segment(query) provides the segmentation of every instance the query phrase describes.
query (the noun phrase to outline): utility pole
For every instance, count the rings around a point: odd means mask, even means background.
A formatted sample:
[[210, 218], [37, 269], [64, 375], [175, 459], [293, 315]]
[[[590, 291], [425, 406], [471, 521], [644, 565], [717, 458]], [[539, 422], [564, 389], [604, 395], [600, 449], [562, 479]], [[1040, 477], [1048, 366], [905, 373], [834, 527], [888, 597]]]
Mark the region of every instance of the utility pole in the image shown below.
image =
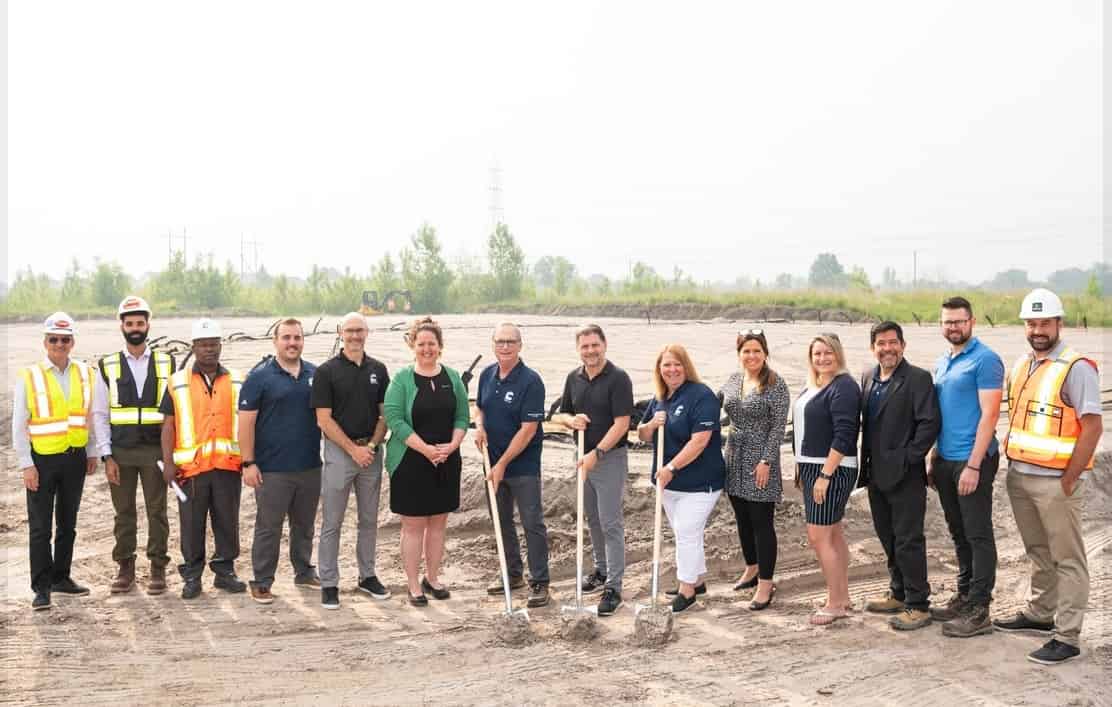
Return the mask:
[[913, 250], [913, 289], [917, 289], [917, 250]]
[[489, 173], [490, 182], [489, 191], [489, 202], [488, 206], [491, 222], [491, 233], [495, 232], [504, 219], [502, 180], [502, 170], [498, 164], [497, 160], [493, 160]]

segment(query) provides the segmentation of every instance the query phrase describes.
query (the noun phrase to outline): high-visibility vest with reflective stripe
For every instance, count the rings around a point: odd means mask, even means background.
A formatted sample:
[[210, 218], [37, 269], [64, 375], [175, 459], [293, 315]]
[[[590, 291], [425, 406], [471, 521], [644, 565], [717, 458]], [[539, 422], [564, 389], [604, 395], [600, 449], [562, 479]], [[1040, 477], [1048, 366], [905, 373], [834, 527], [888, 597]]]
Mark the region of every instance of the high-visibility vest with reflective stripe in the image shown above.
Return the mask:
[[[156, 378], [155, 397], [153, 407], [121, 406], [118, 383], [124, 365], [123, 352], [103, 359], [102, 364], [106, 379], [109, 393], [109, 420], [111, 425], [154, 425], [161, 424], [164, 418], [158, 407], [168, 387], [168, 381], [172, 371], [172, 360], [168, 354], [156, 351], [151, 354]], [[137, 397], [141, 398], [143, 391], [136, 390]]]
[[[1032, 357], [1028, 353], [1015, 362], [1009, 377], [1009, 427], [1005, 453], [1009, 459], [1052, 469], [1064, 470], [1070, 461], [1081, 427], [1077, 411], [1062, 400], [1061, 393], [1070, 369], [1079, 362], [1096, 367], [1095, 363], [1067, 346], [1055, 359], [1043, 361], [1029, 374]], [[1093, 468], [1092, 457], [1086, 463], [1085, 469]]]
[[69, 448], [84, 448], [88, 442], [88, 422], [93, 395], [92, 382], [93, 373], [90, 367], [78, 361], [72, 361], [69, 370], [69, 397], [64, 396], [62, 388], [46, 363], [41, 362], [25, 368], [20, 372], [25, 386], [27, 406], [30, 414], [28, 429], [33, 451], [41, 455], [65, 453]]
[[176, 372], [170, 377], [169, 388], [174, 402], [176, 437], [173, 458], [183, 477], [187, 478], [215, 469], [240, 471], [242, 461], [238, 444], [238, 422], [237, 405], [242, 379], [238, 373], [230, 371], [215, 378], [211, 395], [201, 374], [193, 372], [191, 367]]

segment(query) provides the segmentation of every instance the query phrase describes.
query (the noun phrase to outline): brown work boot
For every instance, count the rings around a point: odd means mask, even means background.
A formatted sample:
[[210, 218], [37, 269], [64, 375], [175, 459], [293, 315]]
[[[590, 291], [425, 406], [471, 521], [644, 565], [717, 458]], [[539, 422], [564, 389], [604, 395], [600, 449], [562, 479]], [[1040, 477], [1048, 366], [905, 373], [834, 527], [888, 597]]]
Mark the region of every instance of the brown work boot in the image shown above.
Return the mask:
[[957, 618], [943, 623], [942, 628], [942, 634], [946, 636], [966, 638], [978, 635], [991, 633], [993, 629], [988, 606], [968, 603]]
[[147, 591], [148, 595], [162, 595], [167, 589], [166, 575], [165, 566], [152, 564], [150, 568], [150, 574]]
[[930, 611], [932, 619], [936, 621], [949, 621], [958, 618], [968, 601], [968, 596], [955, 592], [951, 597], [947, 603], [941, 606], [931, 606]]
[[883, 598], [869, 599], [865, 605], [865, 611], [872, 613], [893, 614], [903, 611], [905, 608], [904, 602], [894, 597], [890, 590]]
[[128, 593], [134, 587], [135, 579], [135, 557], [119, 561], [119, 566], [117, 575], [111, 585], [110, 592], [114, 594]]
[[931, 614], [927, 611], [918, 609], [906, 608], [890, 618], [888, 622], [893, 629], [906, 631], [919, 629], [931, 624], [932, 620]]
[[[487, 595], [501, 595], [505, 591], [501, 577], [499, 577], [487, 587]], [[523, 577], [511, 575], [509, 578], [511, 591], [524, 587], [526, 584]]]

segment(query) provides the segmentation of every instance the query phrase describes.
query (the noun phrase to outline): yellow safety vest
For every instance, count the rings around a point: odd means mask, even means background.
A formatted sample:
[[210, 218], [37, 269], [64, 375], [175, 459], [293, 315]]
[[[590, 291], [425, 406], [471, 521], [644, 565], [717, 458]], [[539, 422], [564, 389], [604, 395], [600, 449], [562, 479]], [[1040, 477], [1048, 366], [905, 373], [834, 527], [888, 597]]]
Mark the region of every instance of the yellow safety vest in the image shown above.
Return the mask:
[[[118, 379], [121, 375], [123, 354], [119, 353], [103, 360], [104, 369], [107, 379], [109, 395], [109, 419], [111, 425], [154, 425], [161, 424], [164, 418], [159, 407], [167, 388], [172, 366], [170, 356], [163, 352], [156, 351], [151, 353], [154, 363], [156, 379], [156, 395], [153, 407], [122, 407], [119, 402]], [[136, 390], [137, 396], [142, 397], [142, 390]]]
[[84, 448], [88, 442], [88, 419], [93, 396], [92, 379], [93, 373], [90, 367], [83, 363], [71, 360], [69, 368], [70, 387], [68, 400], [63, 393], [62, 388], [51, 371], [49, 363], [41, 362], [27, 367], [21, 370], [30, 417], [28, 429], [33, 451], [41, 455], [61, 454], [72, 448]]

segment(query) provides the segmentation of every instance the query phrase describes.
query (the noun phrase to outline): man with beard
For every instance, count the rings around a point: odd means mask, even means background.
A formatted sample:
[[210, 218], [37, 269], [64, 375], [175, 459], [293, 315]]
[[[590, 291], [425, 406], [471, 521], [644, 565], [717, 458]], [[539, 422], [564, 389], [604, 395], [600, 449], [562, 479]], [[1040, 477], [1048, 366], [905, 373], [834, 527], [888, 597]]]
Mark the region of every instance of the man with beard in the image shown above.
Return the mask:
[[561, 399], [560, 414], [552, 419], [584, 435], [584, 455], [578, 464], [586, 473], [584, 500], [595, 563], [595, 570], [583, 580], [582, 593], [604, 591], [598, 606], [598, 616], [612, 615], [622, 604], [621, 591], [625, 565], [623, 500], [628, 472], [627, 441], [630, 420], [634, 407], [631, 379], [626, 372], [606, 359], [606, 336], [598, 325], [590, 324], [576, 332], [576, 346], [583, 365], [568, 374]]
[[963, 297], [953, 297], [943, 302], [941, 312], [941, 329], [951, 348], [937, 360], [934, 377], [942, 419], [935, 451], [928, 467], [928, 478], [937, 489], [948, 527], [955, 546], [958, 563], [957, 590], [945, 606], [930, 608], [933, 619], [943, 621], [943, 636], [968, 637], [992, 632], [989, 609], [996, 577], [997, 557], [992, 520], [992, 489], [999, 462], [999, 451], [995, 433], [1003, 391], [1004, 366], [999, 356], [973, 336], [975, 321], [970, 302]]
[[862, 400], [861, 485], [867, 485], [874, 526], [886, 554], [891, 586], [886, 597], [867, 602], [866, 611], [894, 614], [888, 623], [896, 630], [915, 630], [931, 623], [924, 523], [926, 507], [926, 482], [925, 459], [937, 437], [940, 421], [937, 400], [930, 373], [905, 360], [903, 331], [898, 323], [887, 321], [874, 325], [870, 332], [870, 346], [879, 365], [865, 372], [861, 382]]
[[147, 344], [151, 308], [144, 299], [129, 295], [121, 301], [118, 311], [125, 349], [100, 359], [92, 417], [98, 443], [98, 452], [103, 463], [115, 512], [113, 560], [118, 563], [118, 572], [110, 588], [111, 593], [127, 593], [134, 587], [136, 574], [137, 527], [136, 490], [142, 484], [148, 526], [146, 552], [150, 565], [147, 593], [160, 595], [167, 589], [165, 569], [170, 560], [168, 553], [167, 487], [156, 464], [162, 455], [160, 445], [163, 416], [159, 409], [175, 366], [174, 358], [165, 352], [151, 351]]
[[165, 418], [161, 439], [166, 484], [177, 481], [186, 497], [179, 505], [182, 562], [179, 571], [184, 581], [181, 597], [188, 600], [200, 596], [206, 549], [206, 521], [211, 520], [214, 539], [214, 552], [209, 565], [215, 576], [214, 587], [233, 593], [245, 592], [247, 585], [236, 576], [234, 562], [240, 553], [238, 520], [241, 494], [241, 458], [238, 442], [237, 402], [243, 378], [220, 365], [221, 327], [217, 321], [202, 318], [192, 325], [192, 350], [195, 361], [194, 366], [177, 371], [171, 376], [169, 394], [164, 397], [160, 408]]
[[1050, 666], [1080, 656], [1079, 639], [1090, 588], [1081, 519], [1085, 484], [1093, 465], [1093, 455], [1102, 433], [1099, 379], [1096, 363], [1065, 344], [1060, 338], [1064, 309], [1060, 299], [1050, 291], [1039, 287], [1023, 298], [1020, 314], [1031, 350], [1016, 361], [1009, 374], [1009, 426], [1004, 446], [1008, 462], [1007, 488], [1015, 519], [1032, 567], [1028, 605], [1013, 618], [993, 622], [998, 629], [1053, 635], [1050, 641], [1027, 656], [1030, 661]]
[[301, 359], [304, 343], [302, 324], [297, 319], [289, 318], [279, 323], [274, 332], [275, 355], [252, 370], [245, 381], [239, 397], [239, 436], [244, 484], [254, 489], [257, 509], [252, 550], [253, 580], [250, 584], [251, 597], [261, 605], [273, 602], [271, 587], [277, 566], [284, 519], [288, 516], [290, 528], [289, 553], [295, 574], [294, 582], [297, 587], [316, 589], [321, 585], [311, 560], [321, 478], [320, 433], [310, 399], [316, 366]]

